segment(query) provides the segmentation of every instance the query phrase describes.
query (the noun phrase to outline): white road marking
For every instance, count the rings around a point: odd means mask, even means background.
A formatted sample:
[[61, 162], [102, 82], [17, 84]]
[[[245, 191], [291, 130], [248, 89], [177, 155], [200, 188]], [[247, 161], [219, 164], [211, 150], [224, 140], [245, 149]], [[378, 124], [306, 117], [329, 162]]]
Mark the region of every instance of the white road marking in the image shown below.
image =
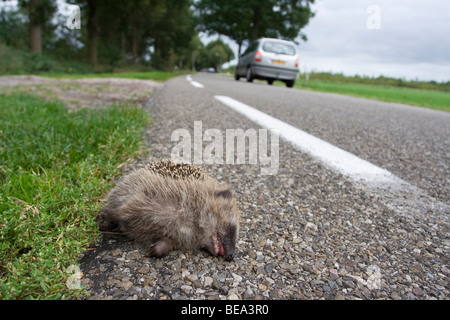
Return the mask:
[[303, 131], [251, 107], [231, 98], [223, 96], [215, 96], [215, 98], [228, 106], [244, 115], [261, 126], [271, 130], [276, 130], [280, 133], [280, 137], [287, 141], [291, 142], [294, 146], [318, 159], [326, 165], [355, 180], [376, 180], [380, 182], [388, 182], [393, 181], [394, 177], [391, 173], [330, 144]]
[[[425, 210], [424, 208], [436, 209], [437, 208], [442, 209], [448, 212], [449, 207], [445, 204], [424, 194], [421, 190], [386, 170], [372, 164], [350, 153], [328, 143], [284, 122], [236, 100], [225, 96], [215, 96], [215, 99], [221, 102], [261, 126], [270, 130], [277, 130], [281, 138], [291, 143], [297, 148], [318, 160], [326, 166], [340, 173], [358, 183], [361, 183], [384, 194], [389, 197], [389, 203], [385, 203], [390, 207], [394, 206], [394, 209], [403, 208], [407, 211], [411, 206], [417, 209], [420, 205], [420, 210]], [[400, 196], [404, 196], [402, 200], [398, 200]]]
[[191, 76], [192, 75], [188, 75], [186, 76], [187, 82], [188, 80], [191, 84], [192, 85], [195, 87], [200, 88], [204, 88], [204, 85], [198, 82], [194, 81], [193, 80]]
[[204, 88], [204, 85], [200, 83], [195, 81], [191, 81], [190, 83], [195, 87], [200, 88]]

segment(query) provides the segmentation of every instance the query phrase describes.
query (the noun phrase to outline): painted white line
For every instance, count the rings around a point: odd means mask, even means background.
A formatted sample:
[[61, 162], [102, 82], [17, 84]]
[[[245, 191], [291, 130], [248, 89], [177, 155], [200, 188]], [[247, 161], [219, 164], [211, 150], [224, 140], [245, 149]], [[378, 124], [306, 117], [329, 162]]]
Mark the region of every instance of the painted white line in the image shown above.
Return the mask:
[[200, 83], [195, 81], [191, 81], [190, 83], [195, 87], [200, 88], [204, 88], [204, 85]]
[[231, 98], [223, 96], [215, 96], [216, 99], [227, 105], [263, 127], [272, 130], [277, 130], [283, 139], [294, 144], [294, 146], [318, 159], [329, 167], [333, 168], [339, 172], [355, 180], [387, 182], [393, 181], [394, 177], [390, 172], [374, 165], [328, 143], [309, 134], [301, 130], [240, 102]]
[[198, 82], [194, 81], [193, 80], [191, 76], [192, 75], [188, 75], [186, 76], [187, 82], [188, 80], [191, 84], [192, 85], [195, 87], [200, 88], [204, 88], [204, 85]]
[[[403, 211], [412, 210], [411, 206], [416, 210], [424, 210], [424, 208], [430, 208], [448, 211], [449, 207], [445, 204], [424, 194], [421, 190], [386, 170], [372, 164], [350, 153], [332, 145], [301, 130], [245, 104], [226, 96], [215, 96], [215, 99], [247, 117], [252, 121], [265, 128], [278, 131], [281, 138], [291, 143], [297, 148], [313, 157], [328, 167], [340, 173], [354, 181], [376, 190], [389, 197], [389, 202], [387, 205], [397, 210], [400, 207]], [[400, 194], [403, 198], [400, 203], [396, 200], [400, 199]]]

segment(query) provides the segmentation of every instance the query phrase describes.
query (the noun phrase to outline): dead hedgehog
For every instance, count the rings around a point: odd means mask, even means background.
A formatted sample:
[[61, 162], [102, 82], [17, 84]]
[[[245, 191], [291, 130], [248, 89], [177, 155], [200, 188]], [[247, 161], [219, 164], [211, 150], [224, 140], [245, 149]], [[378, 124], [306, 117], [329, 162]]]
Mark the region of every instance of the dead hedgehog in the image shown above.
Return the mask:
[[234, 258], [239, 229], [239, 214], [233, 192], [227, 188], [220, 186], [216, 180], [199, 167], [186, 164], [175, 164], [170, 161], [163, 161], [149, 165], [147, 168], [137, 170], [124, 177], [107, 195], [105, 207], [97, 214], [97, 221], [101, 230], [110, 230], [117, 229], [129, 237], [149, 245], [149, 256], [162, 257], [174, 249], [188, 250], [193, 249], [207, 249], [211, 254], [224, 256], [229, 261]]

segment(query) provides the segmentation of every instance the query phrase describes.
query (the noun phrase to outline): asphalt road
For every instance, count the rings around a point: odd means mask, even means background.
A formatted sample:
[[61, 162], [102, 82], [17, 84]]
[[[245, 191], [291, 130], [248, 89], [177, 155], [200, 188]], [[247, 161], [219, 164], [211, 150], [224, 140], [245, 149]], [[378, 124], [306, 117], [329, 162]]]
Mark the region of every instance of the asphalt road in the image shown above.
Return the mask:
[[[190, 78], [196, 83], [203, 84], [202, 88], [195, 88], [189, 96], [200, 95], [203, 103], [217, 104], [212, 97], [217, 95], [228, 96], [308, 133], [373, 164], [389, 171], [418, 188], [421, 192], [448, 204], [450, 200], [450, 132], [450, 113], [392, 103], [388, 103], [340, 95], [293, 89], [275, 86], [269, 86], [265, 83], [246, 83], [245, 79], [238, 82], [229, 77], [206, 74], [198, 74]], [[233, 117], [241, 117], [236, 112]], [[201, 120], [200, 114], [197, 120]]]
[[[236, 193], [241, 216], [237, 258], [231, 263], [198, 251], [186, 252], [175, 251], [160, 260], [145, 257], [145, 249], [119, 238], [111, 239], [107, 235], [85, 254], [81, 262], [84, 284], [88, 287], [93, 299], [428, 299], [448, 299], [450, 295], [448, 254], [450, 249], [449, 231], [450, 114], [419, 108], [331, 94], [319, 93], [257, 83], [236, 82], [233, 78], [204, 73], [170, 79], [155, 93], [144, 107], [154, 119], [146, 132], [146, 144], [153, 158], [169, 158], [180, 142], [174, 133], [188, 133], [193, 143], [196, 138], [195, 123], [202, 122], [201, 134], [212, 128], [225, 138], [228, 129], [265, 129], [263, 122], [255, 122], [251, 115], [276, 118], [281, 127], [289, 129], [287, 136], [279, 135], [279, 171], [272, 175], [261, 175], [262, 163], [225, 164], [203, 165], [219, 182], [228, 184]], [[366, 160], [355, 165], [385, 169], [398, 177], [379, 186], [358, 181], [330, 165], [339, 160], [335, 155], [343, 155], [343, 161]], [[319, 150], [306, 152], [296, 144], [295, 137], [306, 137], [302, 143], [313, 141]], [[235, 110], [218, 99], [217, 95], [237, 102]], [[249, 118], [241, 113], [245, 109], [251, 110]], [[210, 145], [210, 141], [203, 141], [203, 151]], [[192, 161], [195, 154], [191, 144]], [[322, 149], [330, 150], [323, 156]]]

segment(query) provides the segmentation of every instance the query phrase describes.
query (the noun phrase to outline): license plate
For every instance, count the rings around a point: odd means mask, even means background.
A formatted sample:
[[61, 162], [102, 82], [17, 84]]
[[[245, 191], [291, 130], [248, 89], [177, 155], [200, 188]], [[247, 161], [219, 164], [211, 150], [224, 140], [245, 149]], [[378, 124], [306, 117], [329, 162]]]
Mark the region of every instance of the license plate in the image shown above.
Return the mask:
[[285, 61], [277, 60], [272, 60], [273, 64], [277, 64], [284, 65], [287, 63]]

